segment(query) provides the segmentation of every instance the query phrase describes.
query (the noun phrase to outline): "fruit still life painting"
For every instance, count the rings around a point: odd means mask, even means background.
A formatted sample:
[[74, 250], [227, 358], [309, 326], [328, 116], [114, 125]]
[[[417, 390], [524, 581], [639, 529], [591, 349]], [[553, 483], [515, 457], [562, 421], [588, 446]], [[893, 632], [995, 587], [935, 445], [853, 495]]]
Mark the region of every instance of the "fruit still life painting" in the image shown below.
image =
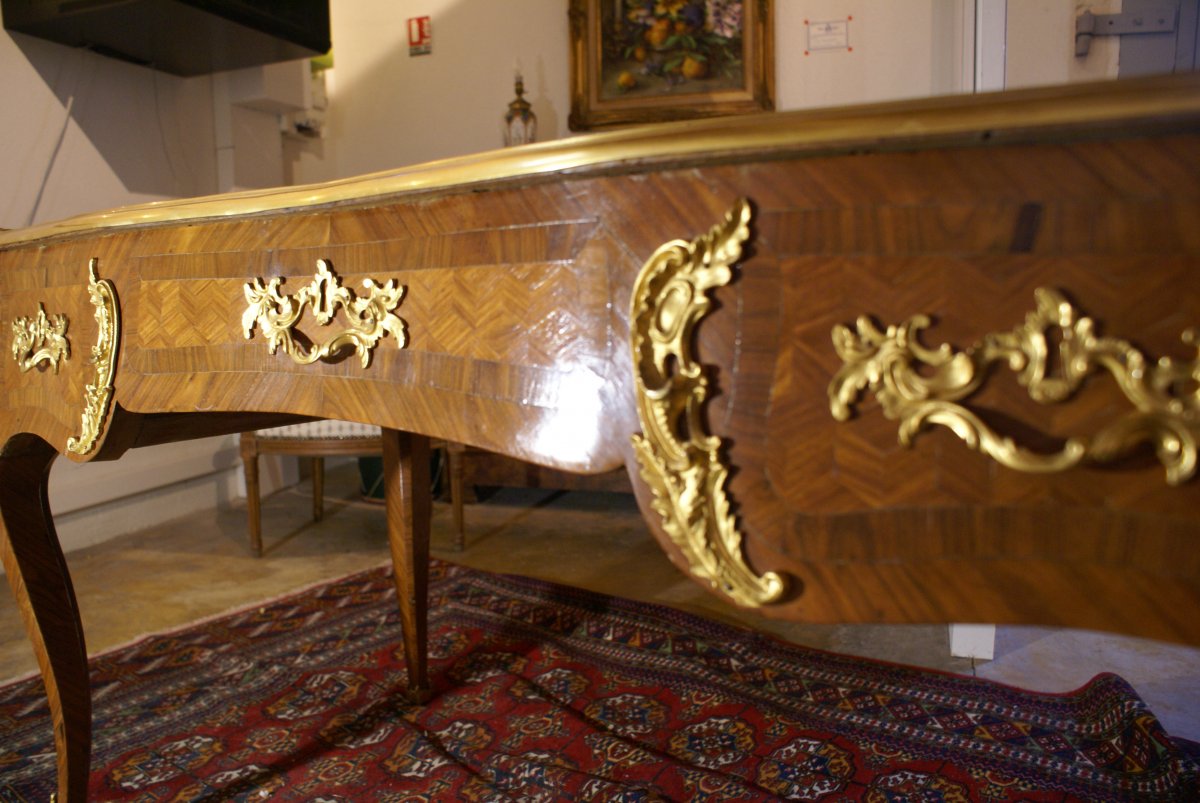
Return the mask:
[[774, 110], [773, 3], [769, 0], [570, 0], [572, 100], [568, 126], [576, 131], [614, 125], [651, 123]]
[[606, 99], [741, 90], [745, 84], [743, 57], [743, 0], [602, 0], [600, 5], [601, 41], [600, 97]]

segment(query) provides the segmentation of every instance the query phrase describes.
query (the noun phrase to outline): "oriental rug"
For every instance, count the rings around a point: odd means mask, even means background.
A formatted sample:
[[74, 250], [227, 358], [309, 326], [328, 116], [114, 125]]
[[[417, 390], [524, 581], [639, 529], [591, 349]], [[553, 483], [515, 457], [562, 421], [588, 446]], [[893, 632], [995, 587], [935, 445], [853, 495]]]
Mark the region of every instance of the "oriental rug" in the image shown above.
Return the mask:
[[[381, 568], [133, 644], [93, 659], [94, 745], [91, 800], [173, 801], [722, 800], [1010, 801], [1200, 800], [1200, 770], [1186, 743], [1172, 741], [1126, 681], [1103, 674], [1072, 694], [1040, 694], [970, 678], [806, 649], [676, 611], [518, 577], [498, 576], [435, 561], [431, 574], [429, 647], [435, 698], [423, 707], [407, 703], [401, 637], [390, 573]], [[0, 687], [0, 801], [46, 801], [53, 788], [54, 754], [44, 696], [36, 679]]]

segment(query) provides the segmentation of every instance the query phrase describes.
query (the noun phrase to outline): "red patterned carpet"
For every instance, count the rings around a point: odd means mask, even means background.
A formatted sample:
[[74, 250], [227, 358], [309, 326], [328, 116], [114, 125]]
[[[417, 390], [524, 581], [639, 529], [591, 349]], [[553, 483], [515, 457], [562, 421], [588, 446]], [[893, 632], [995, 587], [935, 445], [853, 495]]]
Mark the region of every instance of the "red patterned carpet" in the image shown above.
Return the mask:
[[[435, 698], [423, 708], [407, 704], [400, 632], [390, 577], [384, 569], [356, 575], [282, 600], [143, 641], [92, 660], [95, 713], [91, 797], [96, 800], [183, 801], [705, 800], [1027, 801], [1200, 800], [1200, 765], [1170, 738], [1126, 682], [1105, 674], [1069, 696], [1038, 694], [979, 680], [804, 649], [674, 611], [521, 578], [492, 575], [435, 561], [432, 572], [430, 649]], [[54, 756], [41, 684], [31, 679], [0, 688], [0, 801], [46, 801], [53, 788]]]

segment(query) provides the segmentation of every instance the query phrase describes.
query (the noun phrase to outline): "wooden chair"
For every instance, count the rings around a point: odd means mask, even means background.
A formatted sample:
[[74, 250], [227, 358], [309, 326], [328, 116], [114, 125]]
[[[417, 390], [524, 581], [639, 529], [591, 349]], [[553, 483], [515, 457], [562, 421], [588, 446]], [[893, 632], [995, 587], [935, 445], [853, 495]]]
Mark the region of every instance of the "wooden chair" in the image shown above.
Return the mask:
[[[305, 423], [243, 433], [240, 437], [240, 450], [246, 481], [251, 550], [256, 557], [262, 556], [261, 507], [257, 457], [261, 454], [282, 454], [310, 458], [313, 487], [313, 520], [320, 521], [323, 517], [324, 459], [331, 456], [375, 456], [383, 454], [379, 427], [341, 421], [320, 420]], [[461, 448], [443, 443], [448, 454], [451, 504], [453, 512], [455, 551], [462, 551], [465, 542], [462, 487]]]

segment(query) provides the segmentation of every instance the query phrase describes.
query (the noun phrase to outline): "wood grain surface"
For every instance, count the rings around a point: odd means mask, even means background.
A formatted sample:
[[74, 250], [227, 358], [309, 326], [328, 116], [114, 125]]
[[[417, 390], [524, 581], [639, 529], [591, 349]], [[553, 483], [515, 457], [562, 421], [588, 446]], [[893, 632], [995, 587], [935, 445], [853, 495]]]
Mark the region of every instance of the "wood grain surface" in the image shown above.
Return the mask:
[[[619, 160], [581, 160], [561, 175], [496, 168], [490, 182], [442, 183], [438, 167], [419, 189], [383, 192], [420, 171], [365, 182], [358, 199], [343, 182], [307, 203], [231, 198], [229, 217], [209, 212], [219, 200], [149, 211], [143, 225], [119, 215], [6, 236], [0, 246], [0, 317], [9, 322], [38, 310], [69, 315], [72, 356], [58, 371], [0, 368], [0, 430], [13, 473], [23, 470], [29, 435], [59, 450], [77, 429], [96, 329], [86, 291], [88, 260], [116, 287], [123, 318], [113, 409], [96, 458], [113, 458], [126, 448], [305, 417], [344, 418], [384, 426], [389, 483], [409, 532], [392, 533], [407, 632], [421, 637], [427, 514], [400, 469], [418, 464], [431, 436], [555, 468], [594, 475], [625, 466], [653, 534], [676, 563], [684, 560], [664, 532], [633, 456], [630, 438], [638, 429], [630, 351], [630, 293], [642, 264], [665, 241], [703, 234], [742, 196], [753, 204], [752, 233], [732, 283], [717, 290], [692, 344], [714, 391], [703, 415], [731, 470], [728, 488], [750, 566], [788, 574], [791, 591], [763, 615], [829, 622], [1031, 622], [1105, 629], [1200, 644], [1200, 481], [1170, 488], [1151, 453], [1059, 474], [1031, 475], [1000, 466], [943, 429], [922, 433], [909, 449], [869, 395], [842, 424], [832, 417], [826, 391], [840, 364], [830, 332], [865, 315], [885, 326], [929, 314], [925, 345], [966, 348], [988, 333], [1010, 331], [1033, 310], [1035, 288], [1059, 289], [1107, 335], [1128, 340], [1150, 358], [1196, 359], [1179, 335], [1200, 322], [1200, 78], [1187, 76], [1105, 89], [1062, 90], [952, 102], [871, 110], [857, 129], [852, 111], [813, 118], [827, 140], [814, 139], [803, 116], [763, 119], [770, 136], [756, 137], [753, 120], [672, 129], [677, 151], [638, 131]], [[407, 345], [385, 335], [364, 367], [354, 356], [304, 366], [268, 349], [261, 328], [244, 337], [245, 284], [283, 276], [282, 293], [294, 293], [313, 279], [318, 260], [328, 261], [344, 286], [364, 295], [363, 279], [403, 284]], [[1063, 405], [1036, 405], [1005, 370], [996, 370], [968, 403], [1000, 431], [1044, 452], [1115, 419], [1130, 407], [1111, 381], [1097, 375]], [[10, 556], [30, 547], [13, 533], [26, 502], [6, 491], [3, 506]], [[297, 336], [316, 342], [330, 335], [307, 314]], [[415, 694], [425, 685], [419, 647], [409, 644]], [[593, 142], [605, 152], [625, 140], [610, 134]]]

